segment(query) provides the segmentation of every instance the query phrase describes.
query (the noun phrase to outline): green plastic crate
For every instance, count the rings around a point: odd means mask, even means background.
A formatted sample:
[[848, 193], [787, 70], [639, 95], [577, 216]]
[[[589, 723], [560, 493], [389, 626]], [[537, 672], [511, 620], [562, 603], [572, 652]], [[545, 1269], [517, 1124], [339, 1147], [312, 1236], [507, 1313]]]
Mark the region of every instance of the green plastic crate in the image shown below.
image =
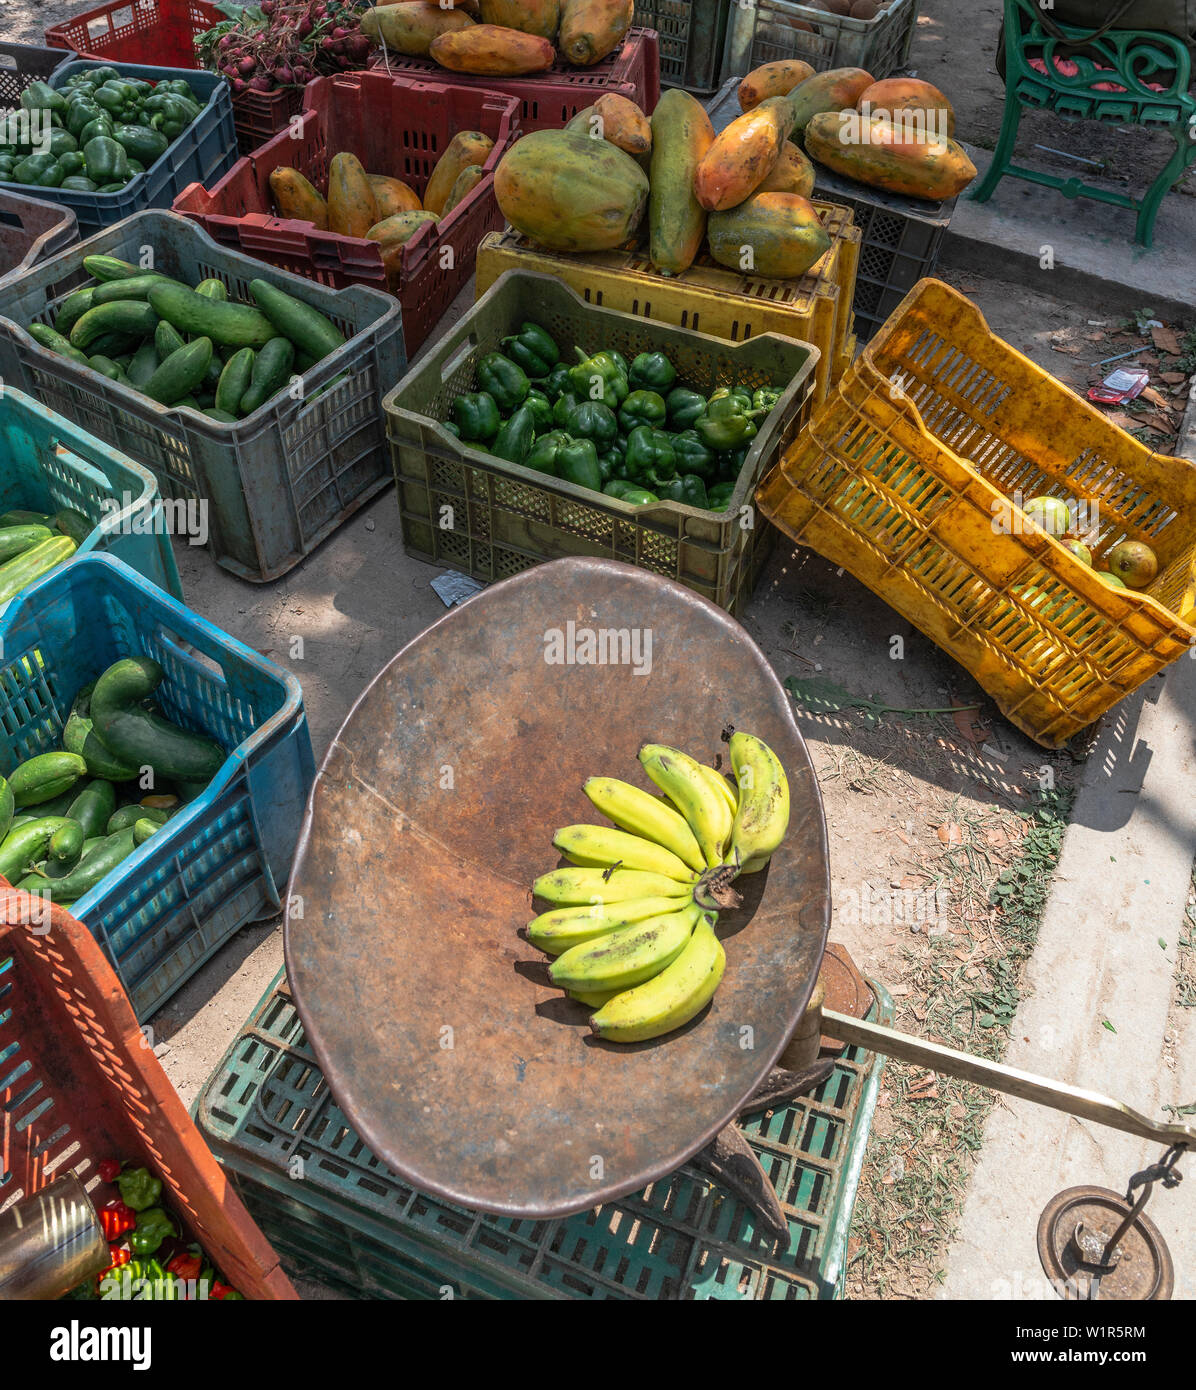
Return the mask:
[[[460, 1208], [411, 1188], [374, 1157], [339, 1108], [305, 1039], [299, 1016], [281, 971], [208, 1081], [194, 1108], [198, 1127], [243, 1200], [294, 1276], [315, 1278], [358, 1298], [594, 1299], [828, 1299], [842, 1297], [848, 1230], [885, 1058], [854, 1047], [844, 1051], [829, 1079], [813, 1095], [752, 1118], [743, 1127], [782, 1199], [792, 1234], [787, 1252], [754, 1237], [753, 1215], [733, 1197], [687, 1166], [636, 1194], [571, 1217], [543, 1221], [500, 1217]], [[882, 986], [872, 983], [877, 1002], [869, 1016], [891, 1024], [894, 1004]]]
[[[630, 563], [677, 581], [735, 615], [743, 610], [773, 537], [751, 505], [758, 483], [805, 426], [814, 387], [819, 348], [770, 332], [737, 343], [589, 303], [553, 276], [508, 270], [384, 399], [405, 547], [409, 553], [491, 582], [510, 577], [540, 562], [569, 555], [601, 556]], [[725, 512], [707, 511], [669, 501], [639, 507], [498, 458], [463, 443], [444, 428], [455, 396], [475, 389], [476, 362], [527, 320], [534, 320], [550, 333], [566, 356], [575, 343], [593, 352], [602, 347], [618, 350], [629, 360], [643, 351], [665, 351], [678, 371], [678, 381], [708, 394], [720, 386], [785, 384], [784, 395], [760, 426]]]

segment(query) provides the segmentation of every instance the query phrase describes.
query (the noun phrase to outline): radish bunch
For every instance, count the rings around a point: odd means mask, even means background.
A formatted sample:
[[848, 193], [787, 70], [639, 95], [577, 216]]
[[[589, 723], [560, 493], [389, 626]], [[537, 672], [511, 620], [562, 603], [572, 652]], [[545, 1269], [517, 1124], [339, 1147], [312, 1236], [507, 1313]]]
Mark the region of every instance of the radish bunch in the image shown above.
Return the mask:
[[368, 66], [373, 42], [360, 30], [359, 13], [363, 5], [352, 0], [260, 0], [260, 4], [240, 7], [227, 4], [220, 7], [233, 17], [196, 38], [196, 46], [202, 65], [227, 77], [235, 97], [251, 91], [267, 92], [286, 87], [301, 87], [316, 77]]

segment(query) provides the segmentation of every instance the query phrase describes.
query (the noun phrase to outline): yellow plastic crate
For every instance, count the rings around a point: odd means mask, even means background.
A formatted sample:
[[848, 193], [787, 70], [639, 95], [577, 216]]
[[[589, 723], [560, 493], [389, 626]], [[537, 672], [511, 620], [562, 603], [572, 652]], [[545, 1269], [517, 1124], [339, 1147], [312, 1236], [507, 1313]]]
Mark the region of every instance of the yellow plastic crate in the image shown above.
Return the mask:
[[787, 280], [747, 276], [718, 265], [705, 256], [680, 277], [665, 277], [653, 270], [645, 251], [637, 249], [574, 255], [548, 252], [511, 228], [487, 236], [476, 253], [476, 293], [479, 298], [505, 270], [546, 273], [560, 279], [590, 303], [738, 342], [768, 331], [813, 344], [820, 349], [813, 400], [823, 400], [834, 381], [834, 372], [842, 344], [850, 333], [860, 237], [852, 211], [834, 204], [815, 202], [833, 245], [803, 277]]
[[[964, 666], [1017, 726], [1044, 746], [1057, 747], [1187, 650], [1196, 637], [1196, 464], [1154, 454], [993, 333], [970, 300], [930, 278], [915, 287], [842, 378], [840, 385], [760, 486], [759, 508], [783, 533], [852, 573]], [[1148, 543], [1159, 560], [1159, 575], [1142, 593], [1113, 588], [1028, 518], [1014, 500], [1050, 495], [1087, 508], [1095, 565], [1122, 539]]]

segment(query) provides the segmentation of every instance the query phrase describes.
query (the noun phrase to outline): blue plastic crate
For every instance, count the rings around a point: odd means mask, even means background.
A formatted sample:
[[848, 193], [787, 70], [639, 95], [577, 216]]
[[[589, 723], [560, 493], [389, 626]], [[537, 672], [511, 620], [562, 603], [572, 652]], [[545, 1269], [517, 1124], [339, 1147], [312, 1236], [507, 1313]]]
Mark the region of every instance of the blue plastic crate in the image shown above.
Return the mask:
[[244, 924], [279, 911], [315, 766], [299, 683], [294, 677], [224, 633], [111, 557], [90, 555], [47, 576], [15, 599], [0, 620], [0, 765], [6, 773], [28, 757], [60, 747], [61, 732], [78, 689], [123, 656], [148, 655], [161, 664], [167, 675], [157, 694], [164, 715], [221, 743], [231, 753], [208, 788], [70, 909], [99, 940], [126, 989], [139, 1019], [147, 1018]]
[[160, 587], [181, 600], [182, 590], [157, 483], [148, 470], [13, 387], [0, 384], [0, 513], [16, 509], [51, 513], [69, 507], [91, 520], [95, 526], [69, 563], [97, 550], [114, 556]]
[[104, 64], [83, 60], [63, 62], [48, 79], [52, 88], [63, 88], [73, 74], [101, 66], [113, 66], [121, 75], [154, 82], [180, 78], [188, 82], [199, 97], [207, 100], [199, 115], [170, 145], [163, 155], [142, 174], [135, 177], [121, 190], [105, 194], [54, 188], [36, 189], [37, 196], [73, 209], [84, 238], [147, 208], [169, 208], [178, 194], [196, 180], [207, 186], [225, 174], [238, 157], [231, 95], [225, 78], [211, 72], [124, 64]]

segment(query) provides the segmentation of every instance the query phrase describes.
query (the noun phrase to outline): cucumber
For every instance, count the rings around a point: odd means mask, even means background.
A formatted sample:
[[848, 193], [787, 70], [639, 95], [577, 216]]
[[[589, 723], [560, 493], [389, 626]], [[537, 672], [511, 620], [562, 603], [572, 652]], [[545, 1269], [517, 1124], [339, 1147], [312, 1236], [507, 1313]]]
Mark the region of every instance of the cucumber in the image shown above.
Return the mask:
[[149, 305], [159, 318], [169, 323], [181, 334], [208, 338], [213, 343], [236, 348], [264, 346], [277, 333], [269, 319], [257, 309], [247, 305], [213, 300], [181, 285], [166, 284], [153, 287], [149, 292]]
[[115, 811], [116, 803], [116, 792], [111, 782], [103, 778], [95, 778], [88, 783], [72, 802], [66, 814], [81, 826], [86, 837], [97, 836], [106, 832], [109, 820]]
[[54, 523], [54, 517], [49, 514], [30, 510], [14, 509], [0, 516], [0, 528], [36, 525], [51, 529]]
[[91, 308], [96, 287], [89, 286], [72, 292], [64, 299], [57, 312], [54, 324], [56, 331], [63, 335], [68, 335], [71, 328], [87, 309]]
[[6, 779], [0, 776], [0, 843], [12, 827], [15, 813], [15, 800], [14, 795]]
[[224, 362], [217, 353], [213, 351], [206, 374], [201, 385], [203, 389], [201, 395], [210, 395], [212, 400], [200, 402], [205, 408], [214, 405], [214, 398], [224, 366]]
[[225, 424], [238, 423], [238, 417], [226, 411], [214, 407], [205, 409], [201, 412], [207, 417], [219, 423]]
[[66, 357], [82, 365], [87, 365], [87, 355], [71, 344], [69, 340], [56, 330], [42, 324], [31, 324], [28, 331], [35, 342], [47, 350]]
[[275, 330], [289, 339], [296, 347], [316, 356], [319, 360], [340, 348], [347, 340], [331, 321], [316, 309], [263, 280], [255, 279], [250, 282], [250, 292], [266, 317], [274, 326]]
[[[147, 339], [138, 350], [134, 356], [127, 371], [129, 382], [133, 387], [143, 388], [152, 377], [160, 362], [160, 358], [156, 345], [155, 339]], [[160, 324], [159, 329], [165, 326]]]
[[34, 581], [51, 570], [74, 554], [77, 549], [76, 543], [68, 536], [54, 536], [50, 540], [41, 542], [0, 566], [0, 603], [5, 603]]
[[47, 848], [47, 859], [57, 864], [71, 869], [82, 858], [85, 836], [83, 827], [71, 818], [51, 836]]
[[216, 409], [236, 418], [242, 399], [250, 386], [256, 354], [254, 349], [248, 347], [239, 350], [230, 357], [222, 372], [216, 392]]
[[9, 776], [8, 783], [16, 806], [24, 807], [38, 805], [57, 797], [74, 786], [87, 771], [83, 758], [69, 752], [50, 752], [33, 757], [20, 764]]
[[[54, 901], [75, 900], [87, 893], [123, 861], [135, 849], [134, 828], [130, 827], [105, 838], [82, 858], [69, 874], [57, 880], [49, 879], [44, 874], [36, 873], [24, 879], [18, 886], [35, 893], [41, 887]], [[0, 845], [0, 867], [3, 863], [4, 847]]]
[[133, 824], [134, 845], [139, 846], [161, 829], [161, 823], [146, 817], [141, 817]]
[[186, 341], [167, 321], [161, 321], [154, 332], [154, 344], [160, 360], [163, 361], [172, 354], [186, 346]]
[[200, 295], [219, 302], [226, 302], [228, 298], [228, 289], [220, 279], [210, 277], [205, 279], [195, 286], [195, 292]]
[[143, 393], [164, 406], [174, 405], [190, 395], [206, 376], [212, 356], [213, 345], [209, 338], [202, 337], [170, 354], [160, 365], [143, 389]]
[[55, 524], [60, 533], [69, 536], [79, 547], [86, 541], [95, 527], [86, 516], [74, 509], [65, 508], [55, 513]]
[[12, 828], [16, 828], [18, 821], [22, 819], [38, 819], [50, 816], [67, 818], [70, 806], [78, 794], [78, 785], [73, 785], [65, 791], [49, 800], [31, 807], [15, 816]]
[[133, 352], [140, 344], [142, 335], [134, 337], [122, 332], [106, 332], [88, 347], [90, 353], [108, 357], [115, 360], [126, 353]]
[[127, 384], [127, 374], [116, 362], [105, 356], [97, 354], [88, 359], [88, 367], [109, 379]]
[[84, 258], [83, 263], [85, 269], [96, 279], [102, 282], [117, 280], [143, 274], [143, 269], [128, 262], [114, 257], [103, 255], [91, 255]]
[[253, 365], [251, 384], [240, 400], [240, 412], [242, 416], [249, 416], [284, 387], [289, 380], [294, 359], [294, 345], [287, 337], [275, 337], [261, 349]]
[[189, 408], [198, 412], [202, 409], [198, 400], [194, 395], [189, 395], [176, 402], [172, 408], [177, 409]]
[[160, 827], [171, 817], [168, 811], [149, 808], [137, 804], [120, 807], [110, 817], [106, 826], [107, 834], [113, 834], [120, 830], [132, 827], [141, 819], [154, 820]]
[[49, 528], [40, 524], [18, 524], [0, 528], [0, 564], [27, 551], [34, 545], [51, 538], [53, 534]]
[[0, 874], [10, 882], [15, 884], [34, 862], [43, 858], [50, 839], [55, 832], [70, 822], [66, 817], [49, 816], [35, 819], [10, 832], [0, 844]]
[[90, 711], [96, 733], [117, 755], [139, 765], [148, 764], [162, 777], [195, 780], [213, 777], [223, 763], [226, 755], [222, 747], [205, 737], [185, 730], [140, 706], [160, 685], [165, 675], [161, 667], [150, 658], [140, 657], [120, 660], [102, 673], [91, 695]]
[[139, 765], [127, 763], [106, 747], [94, 730], [90, 712], [90, 697], [96, 683], [92, 682], [81, 689], [76, 696], [62, 736], [63, 748], [83, 757], [90, 775], [116, 782], [128, 781], [136, 777], [140, 770]]
[[98, 349], [97, 340], [106, 334], [118, 334], [138, 342], [153, 332], [158, 322], [158, 316], [150, 304], [140, 301], [118, 301], [91, 308], [84, 313], [71, 329], [70, 343], [81, 350]]
[[109, 282], [96, 287], [91, 307], [122, 300], [146, 300], [151, 287], [160, 283], [171, 282], [168, 277], [153, 273], [148, 273]]

